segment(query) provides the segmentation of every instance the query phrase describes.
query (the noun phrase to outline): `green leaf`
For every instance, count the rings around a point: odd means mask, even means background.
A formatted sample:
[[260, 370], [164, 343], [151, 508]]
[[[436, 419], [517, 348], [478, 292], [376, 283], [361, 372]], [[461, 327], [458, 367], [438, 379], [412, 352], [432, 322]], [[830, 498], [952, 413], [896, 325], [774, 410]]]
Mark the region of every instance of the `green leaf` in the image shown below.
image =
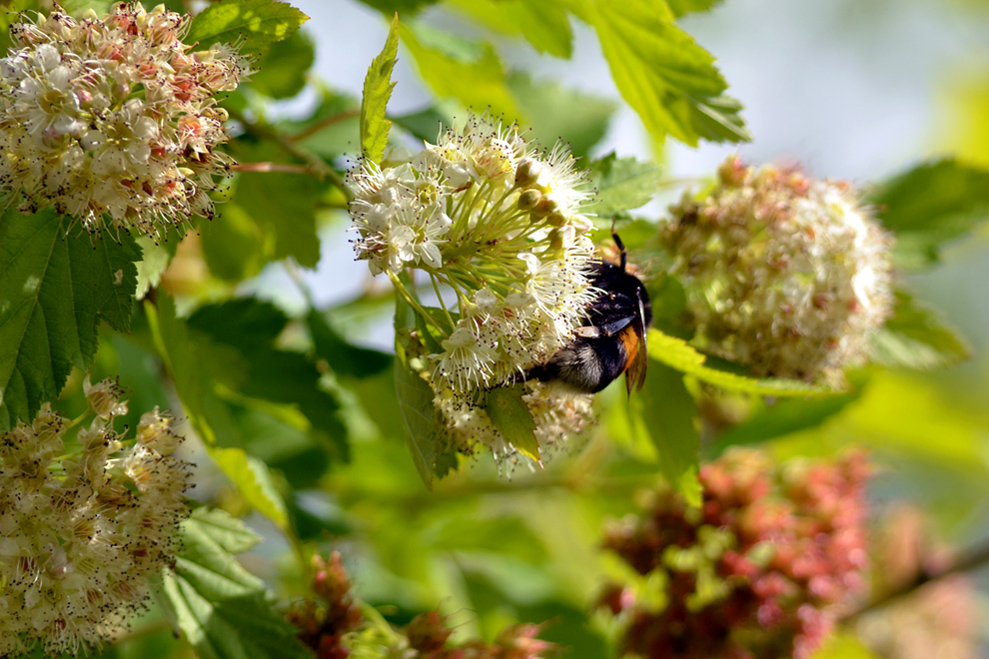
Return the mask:
[[658, 190], [663, 180], [662, 169], [654, 163], [637, 161], [634, 157], [619, 158], [612, 152], [590, 164], [589, 177], [597, 193], [592, 202], [586, 208], [587, 212], [594, 213], [603, 218], [608, 218], [613, 214], [637, 208], [647, 203]]
[[488, 392], [485, 410], [489, 417], [503, 437], [525, 456], [537, 462], [540, 462], [540, 446], [535, 434], [536, 425], [529, 410], [517, 392], [510, 388], [504, 387], [499, 387]]
[[750, 136], [739, 113], [741, 106], [738, 101], [723, 95], [728, 86], [714, 65], [714, 58], [673, 22], [674, 17], [669, 8], [649, 0], [573, 0], [576, 10], [596, 31], [616, 84], [623, 97], [639, 115], [649, 132], [659, 141], [669, 135], [693, 147], [701, 138], [717, 142], [734, 142], [750, 140]]
[[829, 635], [820, 648], [812, 655], [813, 659], [879, 659], [879, 656], [866, 646], [854, 633], [847, 631], [840, 631], [836, 633]]
[[449, 446], [449, 441], [437, 424], [433, 406], [434, 395], [431, 387], [410, 364], [410, 359], [400, 336], [396, 336], [397, 357], [395, 361], [395, 384], [399, 407], [406, 431], [406, 438], [416, 467], [427, 489], [432, 490], [433, 478], [442, 478], [451, 468], [451, 456], [455, 467], [455, 459]]
[[495, 31], [508, 35], [521, 35], [539, 52], [566, 59], [571, 58], [573, 35], [565, 6], [551, 1], [533, 2], [525, 0], [453, 0], [452, 4], [476, 22], [480, 23]]
[[692, 12], [703, 12], [708, 11], [724, 0], [666, 0], [667, 4], [676, 16], [679, 17]]
[[392, 367], [394, 356], [379, 351], [354, 345], [348, 342], [328, 323], [323, 315], [311, 309], [306, 320], [311, 334], [316, 355], [326, 361], [332, 371], [339, 376], [358, 378], [373, 377]]
[[610, 119], [617, 107], [613, 101], [575, 90], [564, 88], [554, 82], [546, 80], [537, 81], [524, 74], [514, 73], [508, 78], [508, 84], [531, 128], [530, 134], [544, 146], [550, 147], [558, 140], [569, 142], [573, 153], [577, 157], [586, 157], [588, 153], [605, 135]]
[[273, 305], [249, 297], [201, 307], [187, 320], [190, 327], [210, 338], [212, 344], [230, 348], [244, 371], [231, 375], [219, 370], [212, 373], [211, 383], [224, 383], [229, 391], [237, 395], [290, 406], [298, 410], [311, 424], [311, 432], [335, 457], [346, 460], [348, 455], [347, 430], [340, 417], [340, 404], [334, 396], [320, 387], [320, 374], [315, 364], [301, 353], [275, 349], [276, 340], [288, 323], [288, 318]]
[[465, 106], [478, 112], [487, 107], [494, 116], [504, 115], [508, 120], [520, 118], [514, 99], [507, 85], [505, 72], [494, 48], [486, 42], [465, 39], [423, 23], [407, 21], [399, 26], [399, 32], [403, 43], [415, 60], [421, 76], [439, 97], [456, 99]]
[[706, 356], [694, 349], [683, 340], [666, 334], [652, 327], [648, 333], [647, 343], [649, 357], [683, 373], [695, 376], [699, 380], [730, 390], [766, 396], [786, 397], [791, 396], [821, 396], [834, 395], [840, 392], [794, 380], [778, 379], [756, 379], [714, 369], [704, 365]]
[[135, 295], [137, 299], [143, 299], [147, 291], [159, 284], [162, 275], [169, 265], [181, 238], [176, 238], [167, 242], [162, 241], [156, 242], [145, 236], [139, 236], [135, 239], [141, 251], [143, 258], [137, 265], [137, 281]]
[[224, 0], [210, 4], [192, 19], [185, 42], [190, 43], [198, 42], [202, 49], [207, 49], [218, 43], [234, 43], [243, 37], [242, 54], [262, 53], [271, 43], [283, 40], [293, 35], [309, 17], [287, 3], [270, 0]]
[[656, 448], [661, 473], [673, 488], [685, 497], [689, 504], [697, 506], [701, 504], [701, 488], [698, 478], [698, 454], [700, 447], [700, 437], [693, 420], [696, 415], [696, 406], [683, 381], [683, 376], [675, 370], [659, 364], [652, 364], [648, 370], [645, 383], [641, 391], [631, 397], [628, 403], [629, 425], [632, 433], [638, 435], [639, 441], [648, 441]]
[[440, 107], [431, 106], [421, 111], [399, 116], [392, 116], [392, 122], [415, 137], [432, 143], [435, 142], [440, 131], [453, 125], [453, 117], [445, 112]]
[[57, 398], [73, 366], [86, 370], [90, 368], [98, 344], [97, 327], [101, 318], [120, 331], [129, 331], [137, 273], [135, 264], [141, 257], [140, 249], [129, 235], [122, 233], [120, 244], [108, 236], [92, 237], [76, 229], [67, 238], [64, 218], [49, 210], [26, 216], [9, 209], [0, 220], [0, 429], [15, 425], [18, 419], [32, 419], [42, 404]]
[[945, 244], [968, 233], [978, 224], [989, 218], [989, 171], [960, 163], [952, 158], [922, 164], [883, 183], [871, 196], [871, 201], [879, 210], [879, 216], [884, 226], [895, 233], [896, 238], [893, 253], [895, 263], [900, 269], [923, 269], [938, 262], [941, 250]]
[[360, 117], [361, 150], [364, 157], [375, 163], [381, 163], [388, 141], [388, 135], [391, 123], [385, 118], [388, 100], [396, 83], [391, 81], [391, 76], [397, 57], [399, 20], [397, 13], [391, 23], [386, 41], [380, 54], [373, 60], [364, 80]]
[[873, 361], [886, 366], [896, 366], [919, 370], [929, 370], [953, 366], [971, 357], [971, 350], [965, 341], [952, 329], [945, 325], [935, 313], [917, 304], [910, 295], [899, 289], [895, 294], [894, 314], [874, 336], [871, 357]]
[[[255, 232], [260, 238], [264, 260], [275, 260], [291, 257], [304, 267], [315, 267], [319, 259], [320, 243], [316, 230], [316, 209], [322, 185], [311, 176], [277, 172], [241, 172], [237, 178], [231, 203], [236, 205], [256, 226]], [[267, 144], [252, 147], [239, 143], [232, 154], [242, 162], [263, 161], [278, 161], [281, 155], [273, 145]], [[245, 235], [241, 242], [252, 232], [243, 225], [243, 216], [235, 218]], [[223, 239], [222, 233], [213, 240]]]
[[274, 244], [278, 237], [266, 234], [264, 230], [246, 210], [236, 203], [226, 203], [214, 219], [207, 223], [203, 223], [199, 229], [204, 258], [211, 274], [228, 282], [236, 283], [258, 274], [265, 263], [274, 258]]
[[405, 15], [410, 15], [418, 12], [427, 7], [437, 3], [440, 0], [359, 0], [364, 4], [377, 10], [388, 16], [398, 13]]
[[310, 659], [312, 655], [296, 638], [297, 630], [273, 610], [274, 598], [261, 580], [248, 572], [238, 563], [234, 555], [251, 547], [259, 539], [238, 520], [221, 511], [200, 508], [182, 525], [182, 548], [173, 570], [166, 572], [160, 584], [154, 587], [155, 597], [172, 626], [189, 641], [201, 659]]
[[315, 60], [315, 46], [311, 37], [305, 31], [299, 31], [290, 38], [273, 43], [268, 52], [263, 55], [257, 65], [257, 71], [250, 76], [250, 88], [273, 99], [291, 98], [301, 92], [307, 81], [307, 75]]
[[316, 80], [312, 82], [319, 95], [319, 102], [312, 115], [301, 120], [284, 120], [277, 123], [278, 130], [292, 136], [299, 146], [329, 162], [346, 153], [352, 153], [360, 138], [360, 104], [358, 99], [326, 87]]
[[248, 503], [255, 509], [270, 520], [280, 529], [284, 531], [288, 530], [288, 517], [284, 502], [272, 483], [271, 476], [265, 463], [249, 456], [240, 448], [229, 448], [207, 447], [210, 455], [226, 476], [231, 480]]
[[805, 400], [792, 398], [779, 400], [772, 405], [760, 410], [745, 422], [730, 429], [719, 437], [709, 452], [713, 455], [718, 455], [731, 445], [751, 445], [804, 430], [818, 427], [826, 420], [838, 414], [862, 396], [862, 388], [858, 387], [855, 391], [826, 398]]
[[346, 430], [338, 416], [339, 405], [335, 398], [318, 389], [319, 373], [303, 355], [273, 349], [273, 343], [288, 321], [277, 309], [248, 299], [203, 307], [194, 318], [194, 329], [177, 317], [172, 300], [165, 295], [158, 295], [158, 308], [145, 304], [158, 348], [168, 367], [186, 415], [219, 464], [237, 487], [244, 499], [284, 529], [286, 521], [284, 506], [273, 488], [265, 465], [243, 454], [241, 450], [249, 436], [240, 426], [241, 418], [238, 412], [242, 405], [258, 404], [283, 417], [292, 417], [334, 457], [347, 457]]

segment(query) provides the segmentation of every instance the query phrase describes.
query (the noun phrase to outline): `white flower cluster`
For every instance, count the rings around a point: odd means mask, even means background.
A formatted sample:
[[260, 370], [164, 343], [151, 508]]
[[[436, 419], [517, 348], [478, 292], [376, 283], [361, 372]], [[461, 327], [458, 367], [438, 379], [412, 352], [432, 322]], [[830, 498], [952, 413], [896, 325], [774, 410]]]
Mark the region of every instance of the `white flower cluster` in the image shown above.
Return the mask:
[[211, 217], [214, 209], [207, 193], [216, 186], [215, 176], [226, 174], [232, 159], [213, 149], [225, 139], [226, 111], [215, 106], [214, 94], [235, 89], [248, 71], [246, 61], [230, 46], [216, 45], [212, 49], [191, 53], [193, 46], [181, 42], [189, 18], [159, 6], [148, 13], [139, 2], [117, 3], [102, 20], [91, 10], [78, 21], [57, 9], [35, 21], [14, 23], [9, 30], [14, 46], [0, 64], [0, 192], [24, 194], [20, 210], [28, 214], [53, 204], [57, 212], [77, 217], [93, 233], [109, 223], [115, 228], [156, 236], [167, 225], [179, 223], [196, 215]]
[[756, 375], [839, 382], [842, 369], [865, 361], [871, 335], [892, 314], [891, 238], [859, 203], [855, 192], [848, 183], [811, 179], [795, 168], [783, 170], [768, 166], [756, 170], [732, 156], [719, 168], [719, 184], [700, 200], [686, 199], [670, 209], [673, 218], [662, 230], [662, 239], [674, 255], [673, 271], [687, 287], [688, 309], [696, 321], [697, 339], [704, 349], [750, 366]]
[[40, 641], [46, 654], [74, 653], [113, 637], [125, 626], [128, 615], [144, 606], [148, 578], [173, 562], [177, 528], [187, 512], [182, 493], [188, 486], [188, 464], [171, 455], [183, 439], [170, 429], [170, 420], [153, 411], [142, 415], [133, 444], [126, 448], [112, 427], [113, 418], [128, 411], [115, 384], [108, 380], [90, 387], [87, 379], [86, 389], [91, 409], [98, 415], [90, 427], [78, 430], [79, 451], [64, 457], [64, 437], [70, 425], [46, 404], [31, 425], [23, 423], [0, 437], [0, 657], [20, 656]]
[[[524, 386], [525, 393], [521, 397], [535, 423], [535, 437], [539, 445], [541, 459], [546, 459], [572, 439], [582, 436], [595, 423], [592, 394], [560, 394], [548, 384], [534, 380], [528, 380]], [[459, 452], [469, 455], [473, 454], [476, 446], [481, 445], [490, 449], [496, 460], [517, 462], [517, 448], [505, 439], [497, 429], [484, 409], [451, 395], [440, 393], [433, 402], [452, 444]]]
[[[426, 356], [431, 384], [437, 395], [437, 406], [449, 428], [461, 427], [464, 418], [487, 417], [473, 407], [480, 393], [524, 378], [528, 369], [545, 362], [570, 340], [596, 294], [588, 282], [595, 249], [587, 234], [594, 225], [580, 211], [590, 196], [580, 188], [584, 181], [569, 150], [561, 145], [542, 152], [519, 135], [515, 124], [506, 128], [486, 116], [470, 116], [462, 129], [448, 129], [407, 162], [383, 170], [365, 161], [351, 171], [348, 178], [356, 197], [349, 208], [359, 237], [355, 242], [356, 258], [368, 261], [372, 274], [387, 273], [402, 293], [399, 275], [406, 268], [419, 268], [431, 278], [443, 309], [421, 315], [436, 328], [443, 351]], [[456, 296], [457, 308], [447, 307], [439, 293], [444, 287]], [[476, 431], [481, 438], [498, 432], [489, 426], [490, 432]], [[498, 439], [482, 442], [496, 447]]]

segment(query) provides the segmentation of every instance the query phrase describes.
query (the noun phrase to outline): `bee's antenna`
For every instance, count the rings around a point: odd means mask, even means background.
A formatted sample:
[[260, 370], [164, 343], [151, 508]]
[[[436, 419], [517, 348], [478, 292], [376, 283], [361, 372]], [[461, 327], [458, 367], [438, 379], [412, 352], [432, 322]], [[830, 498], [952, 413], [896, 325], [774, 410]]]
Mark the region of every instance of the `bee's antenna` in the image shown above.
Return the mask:
[[627, 259], [627, 251], [623, 243], [615, 230], [616, 217], [613, 217], [611, 232], [612, 237], [620, 251], [620, 263], [623, 273], [626, 269]]

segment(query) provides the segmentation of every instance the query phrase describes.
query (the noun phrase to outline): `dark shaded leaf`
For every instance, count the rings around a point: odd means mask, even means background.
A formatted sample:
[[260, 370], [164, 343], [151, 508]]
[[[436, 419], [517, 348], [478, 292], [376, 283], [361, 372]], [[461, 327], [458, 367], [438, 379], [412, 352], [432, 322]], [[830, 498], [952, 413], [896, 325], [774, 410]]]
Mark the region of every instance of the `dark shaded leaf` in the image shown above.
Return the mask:
[[306, 318], [317, 357], [326, 361], [332, 371], [337, 375], [357, 379], [375, 376], [393, 367], [393, 355], [375, 350], [354, 345], [348, 342], [333, 329], [323, 315], [312, 309]]
[[311, 37], [305, 31], [299, 31], [290, 38], [273, 43], [269, 51], [262, 56], [256, 67], [257, 71], [251, 75], [249, 83], [252, 89], [271, 98], [278, 99], [290, 98], [302, 91], [307, 81], [307, 75], [315, 60], [315, 46]]
[[645, 384], [641, 391], [631, 397], [628, 404], [631, 432], [652, 443], [658, 453], [660, 470], [664, 477], [675, 490], [684, 496], [690, 505], [701, 505], [701, 488], [698, 478], [698, 454], [700, 447], [700, 438], [693, 421], [696, 414], [696, 404], [684, 384], [682, 374], [663, 365], [652, 363], [648, 369]]
[[859, 388], [852, 392], [826, 398], [806, 400], [798, 399], [782, 399], [754, 414], [750, 419], [720, 435], [709, 452], [716, 456], [730, 446], [756, 444], [799, 431], [819, 426], [828, 419], [844, 410], [847, 406], [860, 398], [862, 390]]
[[42, 404], [57, 398], [73, 366], [88, 370], [96, 353], [98, 340], [97, 327], [101, 318], [120, 331], [129, 330], [137, 274], [135, 262], [141, 259], [140, 249], [129, 235], [121, 234], [119, 243], [107, 236], [92, 237], [76, 229], [66, 238], [66, 220], [49, 210], [26, 216], [9, 209], [0, 220], [0, 343], [0, 428], [10, 427], [20, 419], [32, 419]]

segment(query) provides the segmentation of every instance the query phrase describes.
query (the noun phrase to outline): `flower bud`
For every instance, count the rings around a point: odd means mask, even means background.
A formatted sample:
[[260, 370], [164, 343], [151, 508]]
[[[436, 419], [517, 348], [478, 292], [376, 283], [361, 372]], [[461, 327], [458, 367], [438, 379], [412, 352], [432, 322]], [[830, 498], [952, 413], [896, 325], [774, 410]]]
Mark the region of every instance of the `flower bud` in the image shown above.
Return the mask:
[[521, 188], [526, 188], [536, 183], [543, 170], [542, 164], [537, 160], [533, 158], [527, 158], [520, 163], [516, 169], [515, 184]]
[[528, 189], [520, 193], [517, 205], [520, 211], [529, 211], [534, 209], [541, 199], [542, 195], [539, 191], [532, 189]]
[[570, 217], [565, 213], [560, 210], [556, 210], [546, 218], [549, 224], [554, 227], [562, 227], [568, 225], [570, 221]]
[[83, 384], [84, 392], [91, 410], [100, 417], [108, 419], [116, 416], [120, 416], [127, 413], [127, 404], [119, 400], [124, 393], [116, 380], [106, 379], [94, 385], [90, 384], [89, 376], [87, 375]]
[[533, 210], [534, 214], [539, 217], [546, 217], [559, 210], [561, 205], [557, 196], [551, 193], [543, 194]]

